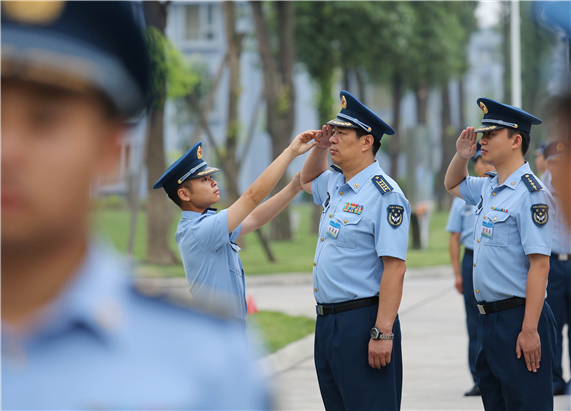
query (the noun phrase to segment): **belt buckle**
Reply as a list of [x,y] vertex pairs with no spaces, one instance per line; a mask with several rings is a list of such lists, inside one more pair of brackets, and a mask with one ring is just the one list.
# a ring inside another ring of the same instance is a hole
[[486,313],[485,309],[483,305],[478,304],[477,306],[480,313],[481,314],[485,315]]
[[569,254],[559,254],[558,259],[561,261],[568,261],[569,257]]
[[316,305],[316,311],[317,315],[324,315],[323,309],[323,305],[318,305],[320,304]]

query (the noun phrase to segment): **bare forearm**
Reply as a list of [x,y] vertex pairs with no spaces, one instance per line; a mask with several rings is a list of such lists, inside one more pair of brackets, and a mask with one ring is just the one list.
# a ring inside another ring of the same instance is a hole
[[534,258],[530,258],[531,263],[526,284],[526,303],[524,321],[523,320],[522,330],[536,331],[541,312],[543,307],[549,270],[549,258],[546,256],[542,256],[534,262]]
[[260,228],[266,224],[279,214],[295,197],[300,191],[300,190],[294,187],[293,183],[290,182],[288,185],[277,194],[258,206],[244,221],[240,235],[241,236],[245,235],[255,230]]
[[312,181],[317,177],[327,170],[328,166],[327,160],[328,148],[315,147],[309,154],[305,161],[301,171],[301,177],[300,179],[302,184],[306,184]]
[[451,194],[456,195],[453,189],[457,187],[468,175],[468,164],[469,160],[460,156],[457,152],[451,162],[447,170],[445,177],[445,187]]
[[461,275],[460,266],[460,246],[459,239],[460,233],[452,233],[450,237],[449,244],[449,249],[451,261],[453,267],[454,273],[457,276]]
[[390,334],[401,302],[402,296],[404,277],[406,266],[403,260],[399,260],[403,263],[393,264],[387,269],[386,264],[382,277],[379,293],[379,306],[375,325],[379,330],[385,334]]

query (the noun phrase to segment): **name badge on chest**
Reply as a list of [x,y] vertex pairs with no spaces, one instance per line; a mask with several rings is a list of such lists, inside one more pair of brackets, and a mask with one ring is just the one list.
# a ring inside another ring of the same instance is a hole
[[489,238],[492,238],[493,228],[493,223],[484,221],[482,223],[482,236]]
[[334,222],[336,221],[331,220],[329,224],[328,229],[326,233],[329,236],[336,239],[338,235],[341,225],[339,222]]

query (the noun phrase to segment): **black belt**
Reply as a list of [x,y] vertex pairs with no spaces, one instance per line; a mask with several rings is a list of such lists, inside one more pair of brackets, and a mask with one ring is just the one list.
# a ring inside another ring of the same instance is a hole
[[519,297],[514,297],[504,300],[487,303],[482,303],[477,305],[480,313],[483,314],[489,314],[498,312],[518,307],[525,305],[526,299]]
[[465,248],[465,254],[469,255],[473,255],[474,252],[473,249]]
[[317,304],[316,309],[317,315],[325,315],[342,312],[365,307],[379,303],[379,296],[374,297],[364,298],[345,302],[333,304]]
[[551,256],[561,261],[566,261],[571,260],[571,254],[561,254],[553,253],[552,251]]

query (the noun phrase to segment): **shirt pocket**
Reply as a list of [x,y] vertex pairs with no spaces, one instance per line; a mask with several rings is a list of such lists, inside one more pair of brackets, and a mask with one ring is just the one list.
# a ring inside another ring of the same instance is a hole
[[[513,219],[510,218],[510,214],[504,212],[494,211],[487,212],[485,218],[482,220],[493,224],[492,238],[482,236],[483,244],[488,246],[507,247],[508,245],[510,226]],[[482,226],[480,224],[480,231],[482,230]]]
[[241,249],[233,243],[231,243],[229,248],[228,255],[228,265],[230,273],[240,276],[244,275],[243,271],[241,268],[238,250]]
[[356,235],[359,229],[359,224],[362,220],[362,216],[354,214],[343,213],[339,221],[341,227],[338,238],[333,244],[339,247],[348,248],[352,249],[356,248]]

